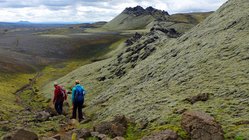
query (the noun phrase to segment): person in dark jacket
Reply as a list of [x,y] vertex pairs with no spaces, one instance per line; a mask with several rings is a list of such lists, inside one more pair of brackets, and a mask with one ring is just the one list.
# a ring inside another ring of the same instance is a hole
[[81,83],[79,82],[81,81],[77,80],[75,81],[75,85],[72,90],[72,98],[73,110],[72,119],[76,119],[76,114],[78,110],[78,116],[79,122],[83,120],[84,119],[83,116],[82,110],[84,102],[84,97],[86,92],[83,86],[79,84]]
[[54,83],[54,89],[55,87],[54,91],[54,95],[53,102],[55,109],[60,116],[63,112],[63,102],[68,99],[67,98],[66,90],[64,89],[60,86],[59,86],[57,82]]

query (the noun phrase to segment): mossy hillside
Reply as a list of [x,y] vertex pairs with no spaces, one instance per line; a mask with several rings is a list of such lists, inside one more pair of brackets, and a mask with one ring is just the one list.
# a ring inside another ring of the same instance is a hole
[[[248,121],[248,101],[249,97],[248,56],[248,32],[249,28],[247,15],[249,6],[247,0],[230,0],[217,11],[205,20],[178,39],[163,39],[157,47],[157,51],[145,60],[137,62],[136,68],[128,69],[123,77],[119,78],[114,77],[101,82],[95,79],[102,76],[109,76],[111,72],[109,70],[116,58],[115,57],[88,65],[82,67],[68,74],[64,77],[57,80],[64,85],[75,79],[80,79],[88,91],[85,104],[89,105],[85,108],[86,115],[94,116],[95,121],[100,121],[109,120],[117,114],[122,114],[135,119],[137,123],[146,119],[155,126],[159,126],[165,123],[180,128],[179,120],[181,116],[178,112],[184,109],[191,110],[197,110],[205,112],[214,117],[222,126],[225,132],[226,139],[233,139],[237,137],[248,138],[248,124],[244,123],[240,124],[238,122]],[[198,102],[193,105],[183,100],[200,93],[207,93],[211,96],[207,102]],[[51,85],[47,85],[42,91],[48,93],[46,89]]]
[[[40,71],[35,83],[31,89],[27,89],[16,96],[14,93],[26,84],[28,84],[30,79],[32,79],[36,74],[31,73],[29,74],[16,73],[14,74],[4,73],[0,75],[1,86],[0,84],[1,91],[0,93],[2,97],[0,100],[1,104],[4,104],[0,107],[1,109],[1,121],[9,120],[8,129],[13,130],[19,126],[23,126],[25,123],[25,128],[32,130],[40,135],[46,135],[52,132],[53,134],[60,129],[61,121],[66,124],[65,118],[61,119],[50,120],[43,122],[34,122],[35,112],[46,110],[50,103],[51,95],[53,88],[50,89],[51,91],[49,98],[44,98],[43,94],[41,94],[39,90],[42,86],[48,82],[58,78],[65,75],[75,69],[83,65],[111,57],[117,47],[124,39],[119,40],[117,37],[117,41],[110,45],[107,43],[111,41],[100,40],[96,41],[89,46],[93,50],[89,51],[83,51],[89,49],[85,47],[81,48],[83,52],[83,57],[79,57],[78,59],[71,59],[67,61],[54,64],[47,66],[41,71]],[[0,129],[0,137],[8,132],[4,128],[2,131],[2,125]],[[27,107],[33,111],[31,112],[26,112]],[[15,115],[17,112],[19,117],[16,119]],[[103,44],[105,45],[93,45],[97,43]],[[7,127],[4,124],[3,128]]]
[[1,103],[0,110],[1,110],[0,120],[10,120],[13,112],[18,112],[18,111],[23,108],[17,103],[17,99],[14,93],[25,84],[29,82],[28,79],[33,78],[34,75],[32,74],[13,74],[1,73],[0,80],[1,83],[0,88],[0,97],[1,95],[0,102]]
[[212,12],[204,12],[202,13],[190,13],[174,14],[169,16],[169,19],[168,19],[164,21],[155,21],[150,23],[147,27],[149,29],[156,25],[158,25],[160,26],[168,29],[173,28],[178,32],[182,34],[183,34],[188,31],[192,28],[196,26],[198,24],[205,20]]
[[[0,137],[18,128],[25,126],[26,129],[29,129],[35,132],[40,135],[48,132],[49,129],[51,129],[51,125],[59,127],[59,123],[55,121],[47,122],[36,122],[35,119],[36,114],[34,113],[39,111],[44,110],[47,108],[47,102],[44,97],[39,95],[36,91],[37,90],[36,88],[32,88],[25,90],[23,90],[23,92],[19,94],[15,94],[15,92],[25,85],[29,83],[29,79],[32,79],[34,76],[34,74],[13,74],[11,75],[7,74],[3,75],[5,76],[1,76],[1,88],[3,92],[0,93],[1,97],[1,121],[8,121],[8,123],[1,124],[0,129]],[[6,87],[3,86],[5,85]]]
[[177,22],[188,23],[197,24],[201,22],[206,18],[214,12],[201,12],[203,13],[199,12],[201,13],[195,12],[197,13],[184,13],[174,14],[170,16],[170,20],[173,21]]
[[[73,70],[74,70],[84,65],[91,63],[95,61],[99,61],[110,57],[118,50],[116,50],[120,43],[124,42],[125,38],[122,38],[117,41],[109,45],[105,43],[109,43],[105,41],[100,41],[104,44],[102,45],[96,45],[84,46],[82,47],[80,52],[76,52],[79,53],[81,53],[78,59],[72,59],[65,62],[63,62],[47,66],[42,70],[41,75],[43,75],[38,78],[36,85],[39,89],[41,87],[48,82],[52,81],[67,74]],[[68,86],[66,87],[68,88],[72,85]],[[97,42],[93,43],[96,44],[96,43]]]
[[[126,39],[122,39],[118,41],[109,46],[109,52],[105,54],[97,55],[97,54],[89,59],[92,61],[94,61],[94,63],[87,62],[91,63],[87,65],[94,65],[96,64],[102,66],[104,60],[105,61],[109,61],[112,57],[121,52],[123,47],[124,47],[124,40]],[[61,83],[60,80],[56,80],[64,86],[69,90],[73,85],[75,80],[76,80],[81,78],[80,73],[76,75],[71,77],[70,75],[70,77],[66,83]],[[42,87],[41,92],[42,93],[47,97],[50,98],[51,96],[51,92],[53,89],[53,81],[51,82],[48,83],[50,84],[44,84],[46,85]],[[52,71],[56,71],[57,70],[52,70],[50,67],[48,71],[47,72],[47,73],[51,73],[51,69]],[[89,89],[87,85],[83,85],[88,89]],[[72,61],[73,63],[77,63],[77,61]],[[79,70],[77,69],[73,71],[77,72]],[[93,68],[89,67],[89,71]],[[82,80],[83,84],[85,81],[86,80]],[[65,75],[67,78],[68,73]],[[49,78],[45,78],[43,79],[47,79]],[[53,80],[52,78],[50,81]],[[49,74],[46,75],[49,76]],[[91,86],[90,84],[89,86]],[[94,88],[93,86],[92,88]],[[96,87],[95,89],[97,89]]]
[[[83,58],[69,60],[69,61],[59,63],[45,67],[41,72],[41,76],[38,78],[36,84],[35,82],[35,87],[38,88],[42,86],[46,83],[53,80],[65,75],[71,71],[81,66],[92,62],[93,60],[98,59],[105,59],[105,57],[111,57],[109,56],[103,56],[108,52],[110,52],[115,49],[115,48],[119,43],[123,41],[123,39],[119,40],[121,41],[116,41],[111,45],[107,47],[106,46],[106,45],[102,46],[98,45],[99,46],[93,46],[92,49],[96,51],[86,51],[87,48],[83,49],[81,50],[85,50],[84,53],[85,54]],[[16,102],[16,98],[14,94],[21,87],[29,82],[30,81],[28,80],[33,78],[35,74],[31,73],[30,74],[16,73],[1,73],[0,80],[1,84],[0,86],[1,92],[0,90],[1,98],[0,102],[4,104],[3,105],[1,111],[3,111],[2,116],[8,117],[3,114],[6,114],[6,107],[10,110],[8,111],[18,108],[20,109],[19,105]]]
[[118,31],[116,30],[129,30],[144,29],[148,24],[154,20],[155,20],[153,16],[149,15],[141,15],[137,17],[132,15],[122,13],[106,24],[101,28],[105,29]]

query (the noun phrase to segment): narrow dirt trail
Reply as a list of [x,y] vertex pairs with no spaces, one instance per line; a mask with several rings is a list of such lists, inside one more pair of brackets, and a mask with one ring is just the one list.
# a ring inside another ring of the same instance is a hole
[[[30,96],[35,95],[36,90],[35,92],[34,86],[39,77],[43,76],[42,75],[41,73],[37,73],[33,78],[29,79],[29,83],[25,84],[14,93],[16,97],[16,103],[24,108],[26,111],[23,112],[29,112],[29,115],[33,115],[31,116],[35,117],[39,112],[46,110],[38,110],[32,109],[32,107],[24,100],[21,97],[24,92],[28,91],[30,92]],[[65,115],[66,119],[63,121],[65,121],[65,125],[64,123],[57,132],[48,132],[47,135],[49,137],[54,136],[58,134],[60,135],[62,139],[67,140],[71,140],[71,136],[72,130],[76,129],[77,127],[78,122],[77,121],[73,121],[69,119],[71,113],[71,107],[70,109],[66,111],[69,111],[67,115]],[[19,119],[21,119],[23,117],[25,121],[25,116],[28,115],[22,112],[19,112]],[[19,120],[13,120],[9,122],[11,123],[14,124]],[[53,106],[49,105],[52,111],[54,109]],[[51,104],[51,101],[50,103],[47,104]],[[30,100],[32,100],[31,98]],[[51,113],[50,111],[49,113]],[[64,106],[65,108],[65,105]]]
[[32,93],[36,92],[33,90],[33,87],[36,82],[38,78],[42,76],[42,74],[38,72],[33,78],[29,79],[29,82],[30,83],[26,84],[17,90],[16,91],[14,94],[16,95],[16,100],[19,105],[25,108],[29,106],[23,102],[23,101],[20,96],[21,96],[22,93],[28,90],[32,90]]

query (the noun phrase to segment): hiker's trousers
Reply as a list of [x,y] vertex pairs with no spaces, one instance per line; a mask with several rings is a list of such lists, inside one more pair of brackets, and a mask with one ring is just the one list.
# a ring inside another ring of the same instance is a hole
[[78,118],[80,122],[83,118],[83,113],[82,112],[84,101],[77,101],[79,102],[74,102],[73,105],[73,113],[72,118],[75,119],[76,119],[77,109],[78,111]]
[[59,115],[61,115],[63,111],[63,101],[56,101],[55,104],[55,109]]

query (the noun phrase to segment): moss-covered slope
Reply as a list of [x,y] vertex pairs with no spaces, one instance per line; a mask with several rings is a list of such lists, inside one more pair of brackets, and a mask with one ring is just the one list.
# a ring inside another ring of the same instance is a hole
[[[226,139],[233,139],[235,136],[249,138],[249,131],[248,124],[242,122],[248,121],[249,109],[248,98],[249,100],[249,24],[248,22],[249,4],[247,0],[230,0],[203,22],[192,29],[178,39],[171,39],[162,35],[158,40],[150,45],[156,48],[155,52],[144,60],[139,58],[133,67],[129,60],[118,63],[117,56],[110,59],[84,66],[61,78],[57,81],[65,85],[71,85],[75,79],[80,79],[88,91],[86,102],[87,106],[85,110],[87,114],[93,116],[93,120],[100,121],[108,119],[117,114],[123,114],[133,118],[138,122],[145,120],[151,121],[151,127],[156,129],[156,127],[171,128],[177,129],[181,127],[179,122],[182,110],[187,109],[204,111],[213,116],[221,123],[226,135]],[[184,100],[187,98],[200,93],[209,93],[209,101],[192,104]],[[123,53],[122,58],[127,59],[133,56],[125,49],[117,54]],[[45,94],[49,93],[52,88],[51,83],[44,87],[43,92]],[[125,72],[121,76],[114,73],[118,68]],[[144,36],[137,45],[142,45],[143,40],[147,41]],[[106,77],[104,81],[97,81],[98,77]]]

